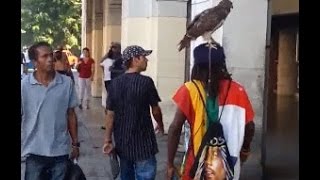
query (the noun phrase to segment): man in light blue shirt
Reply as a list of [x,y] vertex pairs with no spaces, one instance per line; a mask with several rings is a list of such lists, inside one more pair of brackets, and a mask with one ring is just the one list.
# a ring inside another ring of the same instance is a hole
[[44,42],[39,42],[29,48],[29,57],[33,60],[37,71],[24,77],[21,84],[22,128],[22,144],[21,155],[26,158],[26,165],[25,180],[64,180],[67,170],[67,164],[71,150],[71,158],[78,158],[79,154],[79,147],[77,131],[77,118],[74,109],[78,104],[78,102],[74,84],[70,77],[54,72],[53,54],[50,45]]

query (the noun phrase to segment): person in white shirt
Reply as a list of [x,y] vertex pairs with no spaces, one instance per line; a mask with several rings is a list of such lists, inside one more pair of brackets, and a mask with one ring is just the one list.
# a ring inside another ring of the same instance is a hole
[[21,79],[22,79],[26,72],[25,71],[25,66],[26,66],[24,53],[21,52]]
[[24,53],[25,59],[25,63],[30,63],[31,61],[27,52]]
[[101,68],[103,69],[104,79],[105,87],[107,92],[108,92],[108,88],[110,84],[111,80],[111,75],[110,68],[113,64],[114,60],[112,58],[112,51],[111,48],[101,61],[100,64]]
[[[111,80],[111,73],[110,69],[113,64],[115,60],[111,58],[113,58],[113,48],[111,45],[111,47],[104,57],[102,59],[100,63],[101,68],[103,69],[104,79],[105,88],[107,93],[108,93],[108,87],[110,86]],[[101,126],[101,129],[105,129],[105,126]]]

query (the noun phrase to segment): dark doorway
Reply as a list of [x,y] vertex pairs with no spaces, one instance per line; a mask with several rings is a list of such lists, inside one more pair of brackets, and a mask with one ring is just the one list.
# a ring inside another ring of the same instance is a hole
[[265,148],[264,173],[265,179],[299,179],[299,116],[299,83],[298,72],[299,60],[298,56],[299,48],[299,43],[298,39],[299,35],[299,14],[289,14],[291,15],[273,16],[271,24],[271,36],[269,70],[268,95],[267,122]]

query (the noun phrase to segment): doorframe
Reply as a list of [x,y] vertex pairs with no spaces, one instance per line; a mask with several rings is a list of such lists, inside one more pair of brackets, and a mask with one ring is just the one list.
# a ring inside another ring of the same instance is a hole
[[270,58],[271,38],[271,31],[272,11],[272,4],[271,0],[268,0],[267,9],[267,25],[266,36],[265,57],[265,78],[264,82],[263,111],[262,131],[261,144],[261,158],[260,162],[262,167],[262,179],[266,178],[265,177],[266,167],[265,167],[267,155],[266,154],[266,144],[267,132],[268,108],[269,98],[270,90],[269,92],[270,82]]
[[[191,47],[190,49],[191,44],[189,42],[189,44],[185,49],[185,68],[184,81],[186,82],[190,80],[190,67],[191,69],[190,64],[191,64],[190,61],[191,57],[190,59],[190,53]],[[187,3],[187,9],[186,26],[186,30],[191,21],[192,15],[192,0],[188,0]]]

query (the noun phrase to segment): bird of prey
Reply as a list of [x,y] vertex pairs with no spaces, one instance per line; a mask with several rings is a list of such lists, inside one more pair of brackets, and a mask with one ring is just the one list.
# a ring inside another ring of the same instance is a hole
[[217,6],[207,9],[203,11],[195,17],[189,25],[188,25],[186,33],[184,36],[184,38],[180,41],[178,50],[180,51],[186,47],[187,46],[188,46],[191,40],[195,40],[200,36],[202,36],[205,41],[210,45],[210,44],[214,43],[218,44],[212,37],[211,35],[218,29],[222,26],[225,20],[233,7],[233,3],[229,0],[221,0]]

